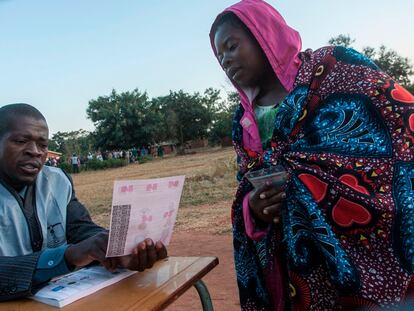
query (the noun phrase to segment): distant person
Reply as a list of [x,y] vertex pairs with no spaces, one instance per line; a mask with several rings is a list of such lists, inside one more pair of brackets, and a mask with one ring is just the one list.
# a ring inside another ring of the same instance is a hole
[[[244,0],[230,7],[217,17],[211,28],[210,39],[214,53],[222,68],[239,93],[241,102],[235,113],[233,123],[233,141],[238,158],[240,181],[232,209],[234,256],[242,310],[338,310],[387,308],[394,309],[410,295],[414,285],[414,97],[368,58],[352,49],[332,46],[301,52],[301,39],[299,33],[287,25],[283,18],[272,6],[261,0]],[[244,175],[248,172],[270,167],[281,164],[290,176],[284,186],[276,187],[270,182],[265,186],[254,189]]]
[[72,172],[75,173],[79,173],[79,165],[80,160],[76,154],[74,153],[71,158]]
[[108,231],[93,223],[86,209],[77,199],[71,178],[60,169],[44,165],[48,149],[48,127],[44,116],[35,108],[26,104],[14,104],[0,107],[0,301],[29,296],[50,279],[96,261],[110,269],[118,267],[141,271],[152,266],[158,260],[167,257],[167,250],[161,242],[155,243],[149,239],[138,244],[132,255],[113,258],[105,258],[108,239]]
[[164,153],[163,147],[160,145],[158,145],[157,150],[157,156],[159,157],[163,157]]
[[103,157],[101,153],[100,152],[96,155],[96,159],[99,161],[103,161]]

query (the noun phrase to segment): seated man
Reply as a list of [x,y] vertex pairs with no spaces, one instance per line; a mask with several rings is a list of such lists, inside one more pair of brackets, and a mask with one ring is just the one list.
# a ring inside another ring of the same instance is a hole
[[167,256],[167,250],[161,242],[154,243],[149,239],[139,243],[132,255],[114,258],[105,258],[108,239],[108,231],[93,223],[85,207],[77,200],[70,177],[58,168],[43,166],[48,152],[48,128],[45,118],[38,110],[28,104],[12,104],[0,108],[0,300],[6,300],[30,295],[41,285],[53,277],[70,272],[76,267],[85,266],[96,260],[110,270],[120,267],[141,271],[152,266],[154,262]]

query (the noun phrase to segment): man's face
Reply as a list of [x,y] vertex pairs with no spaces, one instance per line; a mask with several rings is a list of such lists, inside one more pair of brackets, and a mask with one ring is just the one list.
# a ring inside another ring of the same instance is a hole
[[265,56],[257,42],[244,30],[227,23],[225,23],[218,28],[215,34],[214,43],[217,53],[217,57],[222,67],[229,79],[235,82],[241,87],[247,87],[256,86],[266,72],[267,68],[266,67],[267,65]]
[[44,120],[38,120],[31,117],[21,117],[17,116],[11,122],[9,131],[0,138],[0,177],[7,183],[15,189],[19,191],[25,186],[32,184],[35,180],[38,174],[42,168],[47,156],[48,148],[48,126]]

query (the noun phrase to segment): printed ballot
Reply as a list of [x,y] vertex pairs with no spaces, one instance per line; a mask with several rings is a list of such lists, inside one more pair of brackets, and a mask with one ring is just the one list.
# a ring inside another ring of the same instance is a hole
[[64,307],[64,306],[82,298],[119,281],[137,272],[124,269],[119,269],[113,272],[109,272],[103,266],[92,266],[90,267],[86,267],[66,275],[51,280],[48,284],[38,291],[35,295],[30,297],[31,298],[37,301],[57,307]]
[[106,257],[113,257],[131,254],[133,249],[146,238],[151,238],[154,242],[161,241],[167,246],[170,242],[182,192],[185,176],[176,176],[164,178],[141,180],[133,180],[115,181],[114,185],[109,238]]

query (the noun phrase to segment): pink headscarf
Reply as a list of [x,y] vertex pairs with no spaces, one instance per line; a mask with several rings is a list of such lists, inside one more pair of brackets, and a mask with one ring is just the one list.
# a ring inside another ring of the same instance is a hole
[[[298,55],[301,50],[301,39],[299,33],[288,25],[280,14],[271,6],[267,3],[261,0],[243,0],[226,9],[216,17],[215,23],[220,19],[223,14],[230,12],[234,13],[247,27],[255,38],[264,52],[272,68],[282,85],[287,91],[291,91],[301,63]],[[261,145],[257,127],[251,126],[255,121],[253,111],[251,104],[252,99],[256,94],[251,90],[243,90],[235,85],[239,93],[243,107],[245,108],[245,116],[240,120],[243,127],[248,133],[250,138],[243,134],[245,146],[250,148],[255,151],[261,152]],[[214,41],[215,30],[211,28],[210,35],[210,40],[214,53],[217,58],[217,52],[215,48]]]
[[[217,16],[216,21],[224,14],[228,12],[232,12],[246,25],[258,42],[268,59],[273,69],[281,83],[287,91],[291,91],[301,62],[298,55],[301,50],[301,39],[299,33],[288,25],[280,14],[271,6],[267,3],[261,0],[243,0],[225,9],[221,14]],[[215,55],[216,53],[214,42],[214,33],[210,32],[210,39]]]

